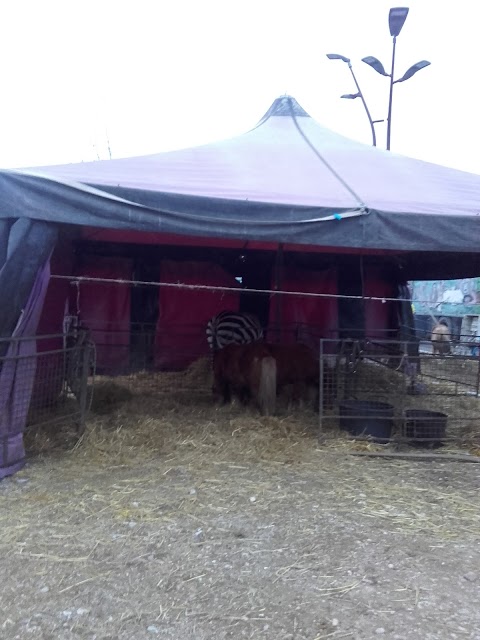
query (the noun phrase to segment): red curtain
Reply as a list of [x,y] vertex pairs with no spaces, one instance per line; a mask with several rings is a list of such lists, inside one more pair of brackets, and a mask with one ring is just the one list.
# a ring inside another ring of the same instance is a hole
[[[96,283],[86,282],[80,284],[78,300],[81,321],[90,329],[97,351],[97,369],[106,373],[119,373],[129,368],[130,354],[130,284]],[[82,265],[77,271],[76,275],[110,279],[132,279],[132,260],[124,258],[89,256],[83,260]],[[70,311],[75,310],[77,305],[77,289],[73,288],[70,301]]]
[[[389,338],[386,330],[392,329],[392,319],[395,308],[395,302],[385,302],[373,300],[365,302],[365,322],[366,334],[368,338],[385,339]],[[385,279],[380,268],[370,267],[365,270],[365,296],[369,296],[381,298],[390,298],[395,297],[396,293],[395,284],[390,280]]]
[[[282,295],[271,298],[270,309],[270,324],[272,328],[267,338],[286,343],[300,341],[308,344],[313,348],[318,348],[318,339],[323,338],[335,338],[337,334],[338,319],[337,298]],[[312,293],[337,294],[337,278],[335,269],[315,271],[298,268],[287,267],[283,269],[279,289],[286,291]]]
[[[157,324],[155,346],[155,366],[164,369],[182,369],[198,358],[208,354],[208,347],[205,330],[209,319],[222,310],[239,310],[239,295],[238,291],[228,292],[219,292],[197,289],[187,289],[159,287],[159,316]],[[215,263],[197,262],[182,262],[167,260],[161,262],[160,281],[167,283],[181,283],[193,285],[202,285],[235,287],[239,286],[235,278]]]

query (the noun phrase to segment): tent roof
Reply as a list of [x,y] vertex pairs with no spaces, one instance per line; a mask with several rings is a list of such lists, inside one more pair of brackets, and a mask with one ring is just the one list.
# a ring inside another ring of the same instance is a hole
[[286,96],[277,99],[256,127],[247,133],[228,140],[181,150],[139,157],[46,167],[34,171],[58,179],[90,184],[101,188],[106,186],[234,200],[316,207],[355,208],[363,204],[372,209],[391,212],[460,215],[480,215],[480,176],[405,157],[351,140],[322,126],[309,116],[293,98]]
[[315,121],[288,95],[277,99],[254,129],[236,138],[193,148],[133,158],[44,167],[30,170],[0,172],[0,217],[27,217],[51,221],[102,227],[164,232],[198,236],[232,238],[328,246],[420,251],[450,251],[477,252],[480,235],[480,176],[412,159],[353,141],[323,127]]

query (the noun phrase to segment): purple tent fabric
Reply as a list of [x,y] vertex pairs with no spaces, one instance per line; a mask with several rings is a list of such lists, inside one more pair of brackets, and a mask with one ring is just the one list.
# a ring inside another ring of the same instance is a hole
[[12,340],[5,357],[0,360],[1,369],[0,374],[0,479],[13,474],[23,467],[25,455],[23,437],[36,371],[36,343],[34,336],[36,332],[50,277],[50,262],[48,261],[39,271],[29,298],[13,334],[12,338],[19,338],[26,337],[26,339]]
[[[454,216],[478,216],[480,211],[480,176],[403,156],[354,141],[324,127],[308,115],[293,98],[285,96],[277,99],[262,120],[253,130],[232,139],[187,149],[139,157],[28,169],[32,173],[67,182],[93,185],[99,188],[119,188],[221,199],[308,207],[357,208],[361,203],[370,209],[384,212]],[[313,149],[319,152],[325,162],[320,159]]]

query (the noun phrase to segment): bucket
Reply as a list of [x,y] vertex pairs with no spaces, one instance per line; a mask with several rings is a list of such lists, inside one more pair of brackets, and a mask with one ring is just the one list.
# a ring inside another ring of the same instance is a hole
[[406,438],[411,439],[417,443],[422,441],[427,446],[439,445],[446,436],[447,418],[447,414],[426,410],[413,409],[404,411],[404,434]]
[[392,405],[379,402],[351,400],[340,403],[339,407],[340,413],[339,425],[341,429],[345,430],[355,436],[364,435],[380,440],[388,440],[391,436],[393,424],[394,409]]

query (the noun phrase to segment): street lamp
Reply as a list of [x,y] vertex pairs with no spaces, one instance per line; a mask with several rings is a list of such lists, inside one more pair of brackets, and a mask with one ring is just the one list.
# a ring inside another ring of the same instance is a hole
[[368,118],[371,129],[372,135],[372,142],[373,146],[376,146],[376,134],[374,125],[378,122],[382,122],[382,120],[373,120],[353,70],[352,65],[350,59],[342,55],[338,54],[327,54],[327,58],[331,60],[340,60],[344,62],[348,65],[357,89],[357,93],[351,94],[343,94],[340,98],[349,99],[355,99],[359,97],[361,100]]
[[372,56],[365,57],[362,60],[380,74],[390,78],[390,84],[388,110],[387,125],[387,150],[390,150],[391,128],[392,111],[393,87],[394,83],[402,82],[408,79],[423,68],[430,65],[429,61],[423,60],[411,66],[400,79],[394,80],[395,55],[396,51],[396,39],[402,29],[408,14],[410,8],[404,7],[391,8],[389,14],[389,24],[390,34],[393,38],[392,62],[391,69],[391,73],[386,72],[381,62],[376,58]]

